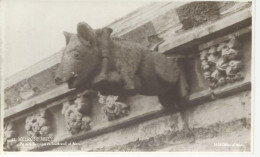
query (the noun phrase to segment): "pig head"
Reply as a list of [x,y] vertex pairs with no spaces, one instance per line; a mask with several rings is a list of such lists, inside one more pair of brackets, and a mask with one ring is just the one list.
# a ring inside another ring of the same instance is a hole
[[63,32],[66,40],[66,46],[63,51],[62,58],[58,69],[56,73],[55,81],[58,85],[64,82],[68,82],[69,88],[79,88],[83,86],[87,88],[87,87],[91,86],[91,80],[96,74],[99,70],[102,58],[101,59],[101,54],[98,49],[97,37],[95,32],[88,24],[84,23],[79,23],[77,27],[77,34],[67,33],[69,32]]

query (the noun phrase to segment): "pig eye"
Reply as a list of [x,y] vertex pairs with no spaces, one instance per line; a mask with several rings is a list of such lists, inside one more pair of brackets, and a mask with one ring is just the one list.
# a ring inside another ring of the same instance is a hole
[[79,59],[80,57],[80,53],[75,51],[74,53],[73,51],[73,56],[75,59]]

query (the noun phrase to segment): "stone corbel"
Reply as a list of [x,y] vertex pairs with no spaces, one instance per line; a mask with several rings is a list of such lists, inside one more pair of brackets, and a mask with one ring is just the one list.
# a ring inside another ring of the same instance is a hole
[[15,151],[19,150],[19,143],[17,138],[18,136],[18,132],[17,132],[14,124],[12,123],[7,123],[4,127],[4,136],[3,143],[4,151]]
[[129,105],[121,102],[116,102],[116,101],[118,98],[118,96],[105,96],[99,95],[99,102],[105,106],[102,107],[102,111],[106,116],[109,121],[113,120],[129,115]]
[[93,103],[94,100],[97,95],[96,92],[91,91],[87,91],[83,93],[77,95],[76,99],[68,101],[64,103],[63,102],[63,107],[61,112],[65,117],[66,123],[66,127],[71,134],[76,134],[80,132],[81,131],[86,131],[91,129],[91,117],[90,119],[91,110]]
[[203,75],[205,79],[209,81],[210,83],[210,87],[213,89],[224,85],[228,83],[232,83],[236,81],[242,80],[244,78],[242,73],[241,72],[242,67],[243,69],[243,64],[241,60],[241,56],[242,54],[241,49],[241,45],[235,36],[231,36],[228,40],[212,46],[208,48],[201,51],[200,54],[201,66],[204,71]]
[[53,136],[52,132],[51,134],[51,129],[52,131],[50,120],[51,122],[51,112],[48,110],[43,110],[39,112],[26,118],[26,121],[25,128],[27,132],[27,136],[32,137],[42,137]]

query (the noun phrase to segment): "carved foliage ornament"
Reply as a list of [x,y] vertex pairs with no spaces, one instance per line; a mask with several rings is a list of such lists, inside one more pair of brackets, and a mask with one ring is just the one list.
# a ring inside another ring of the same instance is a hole
[[81,131],[86,130],[84,131],[90,130],[91,126],[91,120],[89,116],[90,115],[93,101],[93,99],[96,95],[96,93],[91,91],[90,91],[83,94],[79,94],[76,99],[72,101],[68,101],[64,103],[63,104],[62,113],[65,117],[66,121],[66,126],[69,132],[71,132],[71,134],[76,134],[80,132]]
[[126,104],[121,102],[116,102],[116,101],[118,98],[118,96],[105,96],[99,95],[99,102],[105,105],[102,108],[103,113],[106,115],[108,120],[114,120],[123,117],[127,115],[129,115],[129,105]]
[[228,83],[232,83],[236,81],[241,80],[244,78],[242,73],[241,72],[243,65],[241,58],[242,53],[240,49],[241,45],[237,39],[235,37],[231,36],[228,41],[226,41],[210,47],[201,51],[200,54],[201,66],[204,71],[203,75],[206,80],[210,81],[210,87],[214,89],[220,86],[222,86]]
[[18,137],[18,133],[15,128],[15,125],[12,123],[7,123],[4,127],[4,137],[3,142],[4,150],[7,151],[14,151],[18,150],[18,142],[16,138]]
[[26,118],[26,121],[25,128],[29,137],[41,137],[52,136],[51,132],[51,128],[50,121],[51,114],[49,110],[44,110],[40,112],[30,116]]

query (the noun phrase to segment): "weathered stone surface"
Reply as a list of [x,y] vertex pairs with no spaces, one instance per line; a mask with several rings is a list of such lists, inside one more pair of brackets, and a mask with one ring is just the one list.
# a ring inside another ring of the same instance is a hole
[[66,122],[66,127],[71,134],[76,134],[80,132],[81,131],[86,131],[91,129],[91,119],[90,117],[91,111],[95,97],[97,96],[96,92],[91,91],[87,91],[80,94],[78,95],[76,99],[72,100],[68,100],[67,102],[63,103],[62,111],[60,112],[64,115]]
[[157,34],[161,34],[168,31],[169,30],[173,30],[177,31],[177,30],[181,29],[181,24],[179,20],[179,18],[176,12],[176,10],[177,9],[173,8],[172,9],[166,12],[158,17],[154,18],[152,21],[152,23]]
[[15,129],[17,129],[14,124],[15,123],[10,122],[11,123],[5,123],[4,130],[4,134],[3,145],[4,151],[17,151],[19,146],[18,147],[19,143],[15,140],[18,140],[16,139],[19,135],[18,131]]
[[221,43],[218,45],[211,46],[209,49],[204,50],[200,53],[201,61],[201,66],[205,72],[204,73],[204,77],[211,82],[211,88],[216,88],[216,87],[225,85],[227,83],[232,83],[243,79],[243,74],[239,71],[243,68],[243,64],[240,58],[242,57],[241,51],[240,48],[242,46],[239,42],[235,37],[231,37],[229,41]]
[[252,4],[253,3],[249,1],[247,2],[243,2],[227,1],[228,2],[222,1],[224,2],[219,2],[218,5],[220,9],[220,11],[219,9],[221,15],[227,16],[231,14],[233,14],[239,11],[251,6]]
[[51,89],[57,87],[57,86],[54,81],[55,72],[57,67],[58,66],[53,66],[52,68],[48,69],[45,70],[31,77],[21,81],[18,83],[6,89],[5,90],[5,102],[8,108],[15,106],[38,95],[42,94]]
[[[234,121],[232,125],[237,125],[236,129],[229,131],[233,131],[232,133],[228,132],[219,136],[214,136],[214,135],[210,138],[200,139],[196,141],[196,145],[191,143],[184,144],[180,145],[170,146],[157,150],[157,151],[162,152],[183,152],[187,150],[191,152],[197,152],[198,149],[202,152],[250,152],[251,150],[251,143],[250,138],[251,134],[246,127],[244,129],[238,119],[238,121]],[[225,127],[229,128],[229,126],[222,126]],[[224,141],[229,141],[227,142],[222,142]]]
[[215,18],[216,19],[219,15],[219,8],[217,2],[194,2],[187,4],[178,8],[177,11],[180,21],[183,25],[183,29],[189,29],[193,27],[195,27],[210,20]]
[[53,134],[51,132],[52,128],[51,127],[52,116],[50,111],[48,110],[43,110],[38,113],[36,113],[33,115],[27,117],[26,120],[25,128],[28,137],[42,137],[53,136]]
[[[174,1],[176,2],[154,2],[132,13],[131,13],[125,17],[116,21],[109,25],[107,26],[112,28],[116,31],[112,34],[115,36],[120,36],[125,34],[141,26],[150,21],[155,21],[157,22],[162,22],[154,19],[159,18],[161,17],[159,16],[164,16],[164,15],[169,13],[169,22],[174,15],[168,11],[174,10],[180,6],[181,6],[190,2],[184,2],[178,1],[180,2]],[[156,30],[160,30],[165,29],[162,27],[155,27]],[[156,32],[160,34],[160,31]],[[172,19],[175,20],[175,18]]]
[[[248,121],[249,123],[250,119],[242,119],[240,120],[236,120],[226,124],[218,124],[210,126],[206,128],[194,129],[191,130],[197,140],[195,144],[194,143],[192,135],[187,131],[166,132],[165,134],[155,136],[148,139],[142,140],[138,140],[131,142],[127,144],[101,148],[92,150],[89,151],[102,151],[100,152],[107,151],[144,151],[148,152],[153,151],[178,152],[187,152],[196,151],[194,152],[203,151],[207,152],[218,151],[241,151],[250,152],[250,134],[248,128],[243,128],[243,121]],[[237,140],[237,136],[243,136],[243,139]],[[232,139],[228,135],[232,130]],[[223,144],[219,141],[229,141]],[[239,131],[235,130],[239,128]],[[222,135],[217,135],[220,133]]]
[[[152,22],[150,21],[138,28],[131,31],[126,34],[122,35],[121,37],[129,40],[130,41],[134,41],[134,42],[142,44],[142,45],[152,47],[152,45],[153,45],[160,42],[160,38],[159,40],[158,37],[153,40],[152,37],[152,36],[156,35],[156,32]],[[157,38],[157,42],[156,40]]]
[[[79,151],[245,151],[249,152],[251,148],[250,144],[251,134],[251,118],[250,92],[248,91],[236,95],[208,103],[203,104],[189,109],[182,113],[178,113],[169,115],[139,123],[108,133],[77,142],[81,145],[68,148],[66,147],[60,147],[51,150],[53,151],[70,150],[70,148]],[[223,141],[231,145],[234,144],[239,144],[242,146],[234,147],[217,146],[218,144],[223,142]],[[237,138],[237,136],[241,136],[241,138]]]
[[116,102],[116,100],[119,98],[116,96],[105,96],[99,95],[99,102],[104,105],[102,108],[102,112],[106,115],[108,120],[114,120],[128,115],[130,111],[129,111],[130,106],[128,104],[120,102]]
[[[215,88],[226,85],[228,83],[232,83],[238,81],[243,80],[245,75],[243,68],[245,63],[243,58],[250,57],[250,51],[244,49],[244,47],[248,47],[244,41],[249,38],[244,36],[251,29],[247,27],[231,34],[221,37],[215,39],[199,46],[201,51],[200,52],[201,67],[204,71],[204,78],[210,82],[210,87],[214,89]],[[247,38],[244,40],[242,39]]]
[[172,29],[160,35],[165,41],[165,42],[160,45],[159,48],[159,52],[162,53],[166,53],[164,52],[169,51],[172,49],[181,49],[186,47],[189,46],[200,44],[207,41],[209,36],[210,37],[215,38],[223,35],[221,34],[223,33],[216,33],[228,27],[232,27],[234,31],[235,30],[241,28],[243,28],[243,25],[235,25],[238,23],[243,23],[244,21],[244,25],[251,25],[250,17],[251,18],[252,17],[252,13],[251,8],[247,8],[245,9],[240,11],[235,14],[232,14],[228,16],[224,16],[218,20],[215,21],[211,23],[208,23],[200,27],[200,26],[195,28],[191,31],[187,30],[188,31],[180,31],[176,32],[176,30]]
[[207,22],[211,22],[237,12],[251,6],[251,2],[193,2],[184,5],[177,8],[177,14],[184,30],[191,29],[192,27],[196,27],[202,24]]

